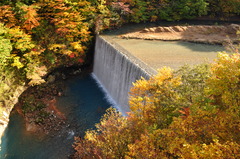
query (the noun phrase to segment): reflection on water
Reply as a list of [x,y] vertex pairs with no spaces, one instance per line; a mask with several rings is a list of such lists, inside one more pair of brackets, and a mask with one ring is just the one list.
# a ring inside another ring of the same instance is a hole
[[64,96],[58,98],[57,100],[60,111],[64,112],[68,119],[67,123],[61,131],[57,132],[54,136],[50,136],[44,137],[39,134],[31,134],[25,131],[23,120],[23,118],[15,112],[13,111],[11,115],[9,124],[2,139],[2,149],[0,154],[0,158],[13,159],[63,159],[68,158],[72,151],[72,144],[74,140],[74,136],[83,136],[86,130],[94,127],[95,123],[98,123],[101,117],[105,111],[110,105],[104,97],[104,93],[99,89],[94,79],[89,75],[83,78],[78,77],[73,79],[68,79],[66,82],[66,91]]

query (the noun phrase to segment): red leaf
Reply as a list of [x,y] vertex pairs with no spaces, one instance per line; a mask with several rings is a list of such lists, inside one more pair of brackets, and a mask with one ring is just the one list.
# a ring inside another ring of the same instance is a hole
[[79,60],[78,58],[78,62],[83,63],[84,61],[84,60],[80,58]]

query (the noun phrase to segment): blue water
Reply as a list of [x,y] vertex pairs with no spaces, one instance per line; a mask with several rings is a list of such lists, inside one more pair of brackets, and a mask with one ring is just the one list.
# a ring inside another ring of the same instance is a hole
[[19,114],[14,111],[11,113],[10,120],[9,124],[2,139],[0,158],[11,159],[63,159],[68,158],[73,151],[72,144],[74,140],[74,136],[84,136],[84,132],[88,129],[94,128],[94,125],[100,121],[100,117],[104,114],[105,110],[110,107],[111,104],[105,99],[105,95],[103,91],[98,87],[95,80],[90,76],[92,75],[88,75],[84,77],[79,77],[72,79],[66,80],[66,89],[63,96],[57,98],[58,108],[66,115],[68,124],[60,131],[53,136],[44,137],[39,134],[34,134],[26,132],[25,129],[23,119]]

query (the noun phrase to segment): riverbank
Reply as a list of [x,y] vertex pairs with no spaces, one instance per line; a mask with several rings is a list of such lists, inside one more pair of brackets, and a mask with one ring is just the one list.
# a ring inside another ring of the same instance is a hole
[[62,96],[56,96],[56,106],[58,111],[62,112],[67,119],[62,121],[66,122],[62,125],[60,131],[53,131],[48,134],[42,134],[39,132],[34,133],[32,132],[26,131],[25,124],[26,126],[24,117],[17,112],[16,109],[12,111],[9,124],[2,139],[2,150],[0,154],[0,158],[10,159],[11,158],[18,158],[19,156],[23,158],[34,158],[38,159],[47,158],[57,159],[62,158],[69,158],[70,155],[73,154],[73,149],[72,145],[74,141],[74,136],[79,136],[83,137],[88,129],[93,129],[95,124],[99,122],[101,117],[105,112],[105,110],[111,106],[111,103],[107,103],[106,97],[94,79],[91,74],[81,74],[76,76],[72,76],[64,80],[64,90]]
[[[8,125],[9,121],[9,117],[12,110],[14,106],[18,101],[19,96],[27,89],[27,87],[23,85],[16,85],[16,90],[15,88],[14,92],[12,88],[12,95],[2,103],[5,104],[1,106],[0,117],[0,137],[2,138],[3,135],[5,130]],[[0,146],[1,144],[1,139],[0,141]],[[0,149],[1,151],[1,146]]]
[[40,134],[45,135],[49,135],[47,134],[53,135],[64,127],[68,124],[66,121],[67,120],[64,112],[60,111],[57,106],[57,102],[56,98],[60,97],[64,95],[65,85],[65,80],[76,76],[80,76],[81,74],[85,74],[91,72],[88,70],[83,70],[80,68],[62,68],[48,75],[46,79],[46,83],[32,87],[28,88],[19,98],[19,102],[16,104],[15,108],[19,114],[23,116],[25,121],[25,127],[28,132],[34,133],[38,132]]
[[236,33],[240,30],[240,25],[236,24],[232,24],[230,25],[197,25],[181,26],[179,25],[166,27],[160,26],[156,27],[152,27],[146,28],[141,30],[120,35],[121,38],[130,39],[139,39],[152,40],[173,41],[179,41],[177,40],[192,42],[203,43],[214,44],[218,44],[225,45],[229,43],[239,43],[239,38]]
[[24,93],[20,96],[19,101],[15,106],[15,108],[20,115],[22,115],[25,121],[25,127],[28,132],[34,133],[38,132],[40,134],[48,134],[54,131],[58,131],[60,129],[60,125],[64,125],[65,118],[64,114],[57,109],[56,104],[56,96],[58,96],[62,95],[62,91],[64,86],[62,81],[54,81],[54,83],[50,83],[42,84],[38,86],[28,88]]
[[[33,132],[37,131],[41,129],[47,134],[51,128],[51,125],[55,125],[53,121],[60,124],[65,118],[59,114],[62,114],[57,110],[55,106],[55,102],[54,98],[61,95],[60,88],[63,84],[64,80],[73,76],[90,72],[89,67],[87,66],[83,66],[80,68],[76,66],[71,67],[67,67],[59,68],[52,72],[45,77],[46,83],[38,86],[31,87],[24,84],[24,82],[18,83],[15,81],[18,79],[6,79],[3,83],[8,86],[8,92],[9,96],[0,102],[1,107],[0,114],[0,138],[3,136],[7,126],[8,126],[10,114],[14,106],[20,114],[24,115],[22,108],[23,100],[22,102],[20,97],[25,96],[29,98],[37,99],[35,104],[38,105],[39,110],[39,103],[42,103],[43,108],[45,109],[44,111],[38,110],[35,112],[25,114],[26,123],[26,127],[29,131],[33,131]],[[39,127],[35,122],[39,123],[43,123],[43,116],[49,116],[50,118],[46,120],[46,123],[44,127],[42,126]],[[41,92],[44,98],[40,99],[38,98]],[[35,120],[35,115],[40,113],[36,119]],[[42,92],[38,91],[42,88]],[[4,96],[8,95],[5,92]],[[49,115],[52,113],[51,118]],[[33,107],[30,108],[33,109]],[[0,142],[1,145],[1,139]]]

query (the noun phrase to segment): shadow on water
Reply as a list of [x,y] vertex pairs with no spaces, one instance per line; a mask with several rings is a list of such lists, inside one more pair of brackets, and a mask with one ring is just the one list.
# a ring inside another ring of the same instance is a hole
[[57,104],[59,110],[64,113],[67,118],[66,123],[62,129],[54,134],[46,136],[45,137],[37,133],[33,134],[26,131],[24,125],[24,120],[16,111],[12,111],[9,124],[2,139],[0,158],[3,159],[66,159],[72,154],[73,150],[72,145],[74,141],[74,136],[79,136],[83,137],[86,130],[94,128],[94,125],[99,122],[101,117],[104,113],[107,108],[110,107],[110,103],[106,102],[105,95],[98,87],[95,80],[89,75],[83,78],[79,77],[66,80],[66,90],[63,96],[57,98]]
[[223,46],[219,45],[214,45],[199,43],[188,42],[182,41],[167,41],[153,40],[133,39],[123,39],[116,36],[110,36],[113,41],[113,42],[117,42],[119,44],[123,47],[127,49],[133,50],[137,50],[139,52],[145,52],[154,51],[152,52],[159,51],[172,52],[176,52],[183,53],[187,52],[192,53],[190,52],[197,53],[215,53],[223,51],[225,51],[225,49]]
[[[217,52],[215,53],[225,51],[225,48],[223,46],[219,45],[214,45],[199,43],[188,42],[180,41],[177,41],[173,43],[176,43],[176,45],[182,46],[189,49],[193,51],[206,53],[209,52]],[[170,41],[169,43],[171,43]]]
[[126,24],[121,27],[121,28],[110,30],[105,31],[103,34],[107,35],[111,35],[113,36],[117,35],[124,34],[137,31],[141,30],[145,28],[148,28],[157,26],[157,24],[155,23],[143,23],[137,24],[133,23],[135,24]]

